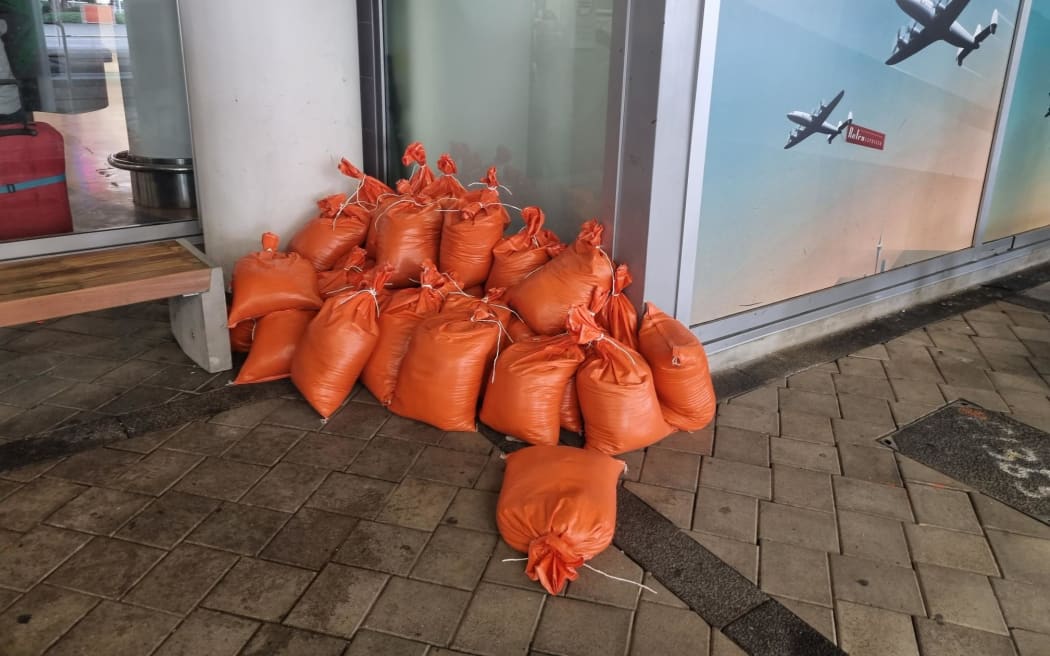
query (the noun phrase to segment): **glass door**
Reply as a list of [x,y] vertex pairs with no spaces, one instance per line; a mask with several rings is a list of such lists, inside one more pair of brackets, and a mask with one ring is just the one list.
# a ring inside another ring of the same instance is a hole
[[[406,175],[399,158],[407,143],[422,141],[433,163],[441,153],[449,152],[459,167],[459,178],[465,183],[480,179],[489,165],[498,167],[499,180],[513,192],[503,200],[516,206],[537,205],[546,212],[548,226],[566,240],[573,238],[582,222],[601,213],[614,180],[607,180],[607,159],[616,156],[616,146],[607,144],[607,124],[616,114],[620,96],[610,93],[610,80],[616,77],[614,51],[621,48],[614,26],[615,0],[443,0],[388,0],[382,3],[385,49],[386,175],[391,181]],[[612,217],[603,217],[611,230]]]

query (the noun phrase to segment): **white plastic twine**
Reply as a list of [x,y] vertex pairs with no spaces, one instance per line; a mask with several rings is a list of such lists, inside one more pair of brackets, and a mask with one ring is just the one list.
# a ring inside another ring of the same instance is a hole
[[502,184],[498,184],[495,186],[488,185],[482,181],[474,182],[468,183],[467,187],[485,185],[489,189],[502,189],[507,192],[507,194],[512,196],[513,194],[509,188]]
[[[510,336],[501,322],[497,319],[481,319],[479,320],[472,317],[469,321],[479,323],[493,323],[497,325],[500,332],[500,336],[505,335],[512,344],[514,340]],[[495,366],[500,355],[500,347],[501,339],[497,338],[496,353],[493,361],[492,372],[490,378],[490,383],[495,381]]]
[[[583,567],[602,575],[610,579],[629,584],[639,587],[657,596],[658,592],[652,588],[644,584],[628,579],[615,576],[593,567],[587,563],[583,563]],[[528,557],[524,558],[505,558],[500,562],[519,562],[528,561]]]
[[377,290],[374,288],[369,288],[347,295],[346,299],[339,305],[341,305],[361,294],[370,294],[372,297],[375,304],[377,315],[380,315],[380,305],[377,298]]
[[[622,351],[630,360],[632,364],[636,364],[632,356],[629,351],[612,339],[608,340],[609,344]],[[592,341],[595,343],[601,342],[607,338],[607,336],[603,331],[598,338]]]

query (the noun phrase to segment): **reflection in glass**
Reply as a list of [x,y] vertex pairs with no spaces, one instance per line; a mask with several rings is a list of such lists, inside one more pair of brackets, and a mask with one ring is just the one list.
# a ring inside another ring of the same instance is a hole
[[515,205],[539,205],[547,212],[549,226],[565,240],[574,236],[581,222],[599,213],[605,145],[613,0],[511,0],[495,3],[484,0],[392,0],[387,3],[387,24],[390,125],[390,178],[401,177],[400,154],[409,142],[422,140],[432,161],[442,152],[449,152],[459,165],[459,176],[465,183],[479,179],[489,165],[498,166],[500,179],[514,194],[503,199]]
[[[188,198],[177,201],[167,194],[158,203],[148,190],[172,185],[169,161],[181,162],[183,171],[191,171],[188,122],[175,0],[101,0],[99,4],[53,0],[0,0],[0,17],[9,27],[2,40],[17,84],[20,106],[32,120],[55,127],[64,139],[66,180],[74,232],[195,218],[191,184]],[[0,220],[30,227],[35,219],[30,211],[11,216],[0,197]],[[0,178],[20,175],[8,164],[0,164]],[[0,117],[0,123],[21,117]]]

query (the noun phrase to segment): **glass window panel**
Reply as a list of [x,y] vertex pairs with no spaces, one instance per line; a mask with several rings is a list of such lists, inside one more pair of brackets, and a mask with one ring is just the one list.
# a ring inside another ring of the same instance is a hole
[[386,4],[388,57],[391,178],[406,175],[399,158],[408,142],[423,141],[432,163],[441,152],[449,152],[457,162],[463,183],[478,180],[490,164],[498,167],[500,180],[514,193],[503,200],[518,206],[539,205],[547,214],[548,225],[564,239],[573,238],[581,222],[599,214],[602,191],[603,160],[606,155],[606,129],[613,0],[445,0],[391,0]]

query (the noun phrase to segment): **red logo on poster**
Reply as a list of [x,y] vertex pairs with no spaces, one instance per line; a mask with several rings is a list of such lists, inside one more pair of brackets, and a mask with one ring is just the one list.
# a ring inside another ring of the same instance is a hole
[[885,134],[877,131],[871,130],[855,124],[848,125],[846,136],[846,142],[874,149],[883,150],[885,142]]

